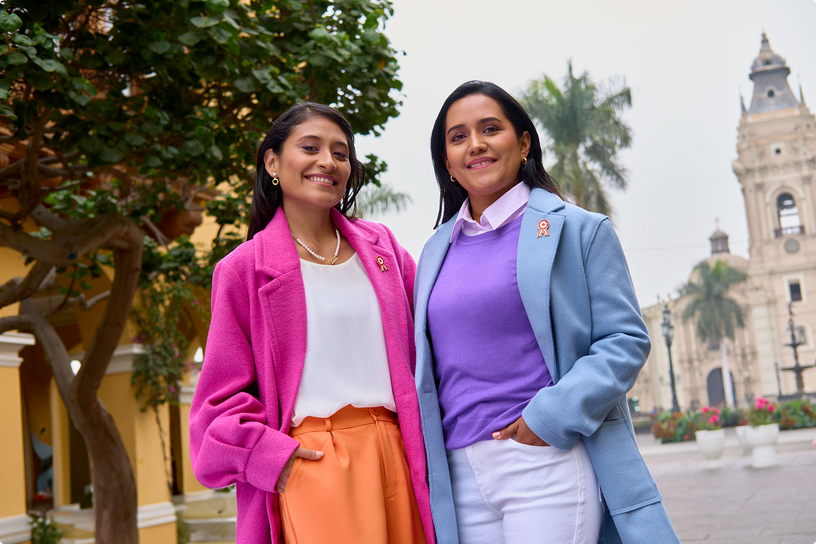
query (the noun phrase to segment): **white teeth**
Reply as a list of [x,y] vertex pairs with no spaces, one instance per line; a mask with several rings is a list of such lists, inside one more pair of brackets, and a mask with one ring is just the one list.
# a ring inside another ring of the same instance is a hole
[[314,177],[310,178],[312,181],[329,185],[333,185],[334,181],[330,179],[321,177]]
[[477,167],[492,163],[494,161],[488,160],[487,160],[475,164],[470,167],[472,168]]

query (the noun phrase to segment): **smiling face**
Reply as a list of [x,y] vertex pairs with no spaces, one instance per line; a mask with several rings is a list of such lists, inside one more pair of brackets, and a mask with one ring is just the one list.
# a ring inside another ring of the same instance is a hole
[[332,121],[320,116],[314,116],[294,127],[285,141],[279,154],[274,153],[271,149],[266,152],[264,160],[265,167],[268,173],[279,178],[284,209],[288,211],[297,209],[303,212],[326,211],[338,204],[343,197],[351,171],[348,142],[342,129]]
[[483,94],[473,94],[454,102],[447,111],[445,127],[445,164],[449,172],[469,194],[473,218],[478,220],[484,210],[520,181],[519,171],[523,159],[530,151],[530,134],[525,131],[519,138],[512,124],[504,114],[498,102]]

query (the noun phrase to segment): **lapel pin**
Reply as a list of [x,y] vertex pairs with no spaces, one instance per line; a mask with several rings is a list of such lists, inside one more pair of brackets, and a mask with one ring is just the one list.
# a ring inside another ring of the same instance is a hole
[[549,231],[548,233],[549,223],[546,219],[542,219],[538,224],[539,231],[537,237],[541,237],[542,235],[546,236],[550,236]]
[[380,266],[381,272],[384,272],[389,270],[381,256],[377,256],[376,261],[379,266]]

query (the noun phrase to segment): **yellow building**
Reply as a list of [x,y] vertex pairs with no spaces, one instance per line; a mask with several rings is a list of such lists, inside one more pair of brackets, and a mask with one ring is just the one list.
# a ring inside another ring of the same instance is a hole
[[[0,542],[7,544],[30,543],[30,512],[47,512],[52,522],[64,532],[64,544],[93,544],[94,523],[89,462],[84,441],[69,419],[44,351],[32,335],[11,332],[0,335],[0,434],[3,438],[0,458]],[[116,423],[129,458],[137,485],[139,538],[143,544],[177,544],[179,534],[192,535],[192,541],[235,542],[235,493],[207,490],[194,479],[190,462],[188,425],[190,405],[209,325],[188,311],[193,326],[188,336],[196,362],[180,393],[178,404],[161,406],[156,415],[152,410],[143,411],[131,382],[134,362],[146,349],[134,341],[136,324],[128,322],[97,395]],[[58,310],[63,297],[55,287],[39,292],[31,299],[39,312],[57,308],[49,319],[69,353],[76,356],[75,367],[90,344],[104,309],[104,302],[85,312],[77,306]],[[0,247],[0,285],[27,272],[22,256],[11,250]],[[107,269],[102,277],[91,280],[91,296],[110,289],[113,271]],[[205,221],[192,238],[199,243],[209,242],[215,234],[216,225]],[[0,143],[0,164],[10,164],[21,157],[15,148]],[[15,210],[18,203],[7,193],[0,195],[0,209]],[[0,309],[0,317],[18,314],[18,303]],[[177,519],[185,519],[179,531]],[[190,221],[190,213],[181,220]]]

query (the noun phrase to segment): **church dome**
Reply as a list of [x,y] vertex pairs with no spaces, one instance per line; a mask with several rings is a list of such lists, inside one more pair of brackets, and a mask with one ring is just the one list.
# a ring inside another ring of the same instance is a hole
[[752,63],[752,72],[767,70],[785,67],[786,65],[784,58],[772,51],[769,44],[769,40],[764,32],[762,33],[761,48],[759,55]]

